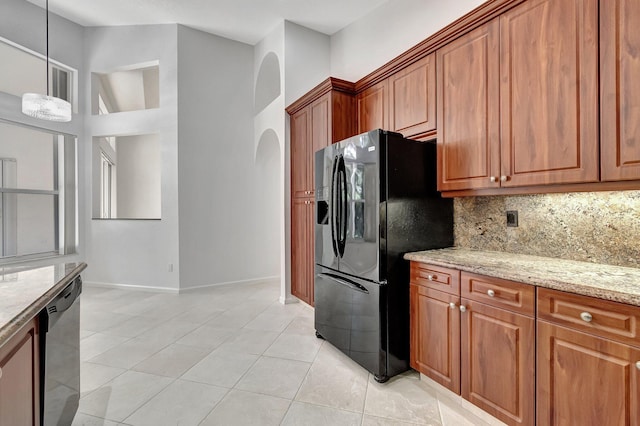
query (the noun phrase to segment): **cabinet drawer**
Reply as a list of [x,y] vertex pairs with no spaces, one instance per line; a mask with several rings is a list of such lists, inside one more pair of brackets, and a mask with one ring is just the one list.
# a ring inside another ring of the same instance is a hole
[[459,295],[460,293],[460,271],[452,269],[420,263],[421,262],[411,262],[411,274],[410,278],[412,283],[422,285],[452,294]]
[[598,336],[640,347],[640,308],[633,306],[615,302],[607,301],[587,296],[578,295],[549,289],[539,288],[537,301],[538,309],[538,318],[557,324]]
[[525,315],[534,316],[535,312],[535,287],[530,285],[466,272],[462,272],[461,279],[461,287],[462,297],[468,299],[481,302],[488,305],[508,310]]

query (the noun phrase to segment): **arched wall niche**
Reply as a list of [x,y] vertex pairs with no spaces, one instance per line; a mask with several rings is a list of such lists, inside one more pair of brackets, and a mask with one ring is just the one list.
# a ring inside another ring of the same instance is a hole
[[281,92],[281,78],[280,63],[277,56],[273,51],[266,54],[261,63],[256,81],[254,105],[256,115],[265,108],[272,102],[280,96]]

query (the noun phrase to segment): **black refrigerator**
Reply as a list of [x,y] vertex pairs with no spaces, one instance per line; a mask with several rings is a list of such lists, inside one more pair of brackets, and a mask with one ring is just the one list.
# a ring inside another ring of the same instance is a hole
[[401,257],[407,252],[453,246],[453,200],[442,198],[436,187],[436,144],[432,142],[418,142],[406,139],[401,134],[380,130],[376,130],[351,137],[315,153],[315,184],[316,188],[314,293],[316,335],[325,339],[372,373],[377,381],[383,382],[409,368],[409,263]]

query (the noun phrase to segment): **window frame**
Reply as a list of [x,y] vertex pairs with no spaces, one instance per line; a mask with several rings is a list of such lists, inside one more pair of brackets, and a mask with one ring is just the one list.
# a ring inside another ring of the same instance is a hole
[[[0,183],[0,197],[4,198],[4,194],[41,195],[53,195],[54,250],[32,253],[18,254],[6,256],[0,255],[0,266],[20,262],[69,255],[77,254],[78,242],[78,161],[77,148],[78,140],[77,136],[55,130],[0,118],[0,123],[14,126],[18,126],[32,130],[49,134],[54,138],[53,171],[53,190],[3,187]],[[0,245],[5,243],[1,240]]]

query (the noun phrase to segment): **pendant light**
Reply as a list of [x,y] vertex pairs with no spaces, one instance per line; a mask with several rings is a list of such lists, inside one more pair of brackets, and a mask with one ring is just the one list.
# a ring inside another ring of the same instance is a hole
[[72,117],[71,104],[64,100],[56,97],[50,96],[49,69],[49,17],[48,0],[46,0],[46,71],[47,95],[32,93],[25,93],[22,97],[22,112],[27,115],[39,119],[60,122],[70,122]]

